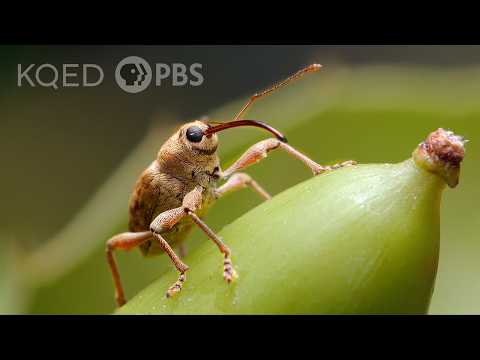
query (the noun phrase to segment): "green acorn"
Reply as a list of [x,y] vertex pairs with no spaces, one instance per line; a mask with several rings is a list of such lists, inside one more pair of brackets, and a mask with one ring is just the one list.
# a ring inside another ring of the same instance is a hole
[[190,265],[189,278],[181,294],[173,299],[163,298],[163,291],[176,280],[177,272],[171,271],[141,292],[116,313],[123,314],[425,314],[428,310],[438,265],[440,230],[440,200],[446,182],[452,188],[458,184],[460,164],[464,156],[464,139],[439,128],[415,149],[412,158],[397,164],[376,164],[351,166],[319,175],[287,190],[248,212],[227,226],[219,233],[233,251],[233,261],[241,277],[230,285],[223,283],[220,256],[215,246],[207,241],[184,261]]

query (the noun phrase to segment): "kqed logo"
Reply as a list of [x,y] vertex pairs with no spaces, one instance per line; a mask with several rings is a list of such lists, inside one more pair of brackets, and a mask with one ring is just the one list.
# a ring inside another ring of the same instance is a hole
[[[177,62],[169,63],[156,63],[152,66],[143,58],[136,56],[128,56],[118,63],[115,70],[115,81],[121,89],[128,93],[138,93],[144,91],[153,82],[155,87],[165,86],[182,87],[187,86],[196,87],[202,85],[204,81],[202,71],[203,65],[199,63],[186,64]],[[104,72],[100,65],[91,63],[79,64],[71,63],[59,65],[45,64],[17,64],[17,86],[44,87],[56,90],[73,87],[95,87],[101,85],[104,79]]]
[[115,79],[120,88],[129,93],[137,93],[143,91],[150,85],[152,78],[152,70],[150,66],[143,58],[136,56],[129,56],[118,63],[115,73]]

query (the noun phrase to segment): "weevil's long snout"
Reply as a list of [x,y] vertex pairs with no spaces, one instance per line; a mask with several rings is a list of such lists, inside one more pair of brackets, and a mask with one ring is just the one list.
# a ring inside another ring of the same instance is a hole
[[267,124],[263,122],[254,120],[238,120],[230,122],[222,123],[215,126],[210,127],[203,132],[207,136],[223,130],[235,127],[245,126],[249,126],[258,127],[266,130],[273,134],[276,138],[285,143],[287,143],[287,139],[284,135],[274,128]]

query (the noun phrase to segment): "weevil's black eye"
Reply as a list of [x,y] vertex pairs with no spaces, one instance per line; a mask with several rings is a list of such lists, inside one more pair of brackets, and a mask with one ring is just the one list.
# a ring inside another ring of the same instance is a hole
[[196,143],[201,141],[204,135],[203,131],[200,127],[194,126],[192,126],[187,129],[186,136],[189,141],[192,142]]

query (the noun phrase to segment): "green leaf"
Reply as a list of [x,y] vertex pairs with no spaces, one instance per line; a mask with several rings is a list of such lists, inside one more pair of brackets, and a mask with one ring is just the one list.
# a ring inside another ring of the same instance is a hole
[[140,293],[117,312],[121,314],[345,314],[386,313],[417,314],[426,313],[430,302],[438,262],[440,197],[444,184],[438,177],[419,168],[410,160],[394,165],[363,165],[346,168],[318,176],[289,189],[250,211],[224,228],[220,233],[233,252],[233,261],[240,275],[236,283],[228,286],[222,279],[222,258],[213,243],[206,243],[184,261],[190,266],[184,290],[173,299],[165,299],[164,292],[175,281],[177,273],[173,270]]

